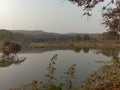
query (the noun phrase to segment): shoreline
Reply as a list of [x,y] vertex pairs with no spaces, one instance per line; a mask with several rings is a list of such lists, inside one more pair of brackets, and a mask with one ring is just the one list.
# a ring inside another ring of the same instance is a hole
[[28,47],[33,48],[94,48],[92,49],[97,48],[111,48],[120,49],[120,41],[106,41],[102,42],[92,41],[75,41],[77,42],[73,41],[58,41],[54,42],[50,41],[52,42],[48,42],[34,43],[30,43],[28,46]]

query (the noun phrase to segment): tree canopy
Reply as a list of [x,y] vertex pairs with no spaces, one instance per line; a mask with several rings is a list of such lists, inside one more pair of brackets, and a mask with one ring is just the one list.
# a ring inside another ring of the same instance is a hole
[[[107,0],[67,0],[70,1],[74,4],[76,4],[81,7],[82,6],[83,6],[83,10],[87,11],[91,11],[95,6],[102,2],[105,2]],[[120,0],[108,0],[107,4],[103,6],[102,10],[103,8],[103,10],[107,8],[109,5],[114,4],[118,7],[120,6]],[[86,14],[90,15],[87,13],[86,13]]]
[[[102,23],[106,25],[104,26],[108,29],[107,30],[118,32],[120,32],[120,0],[107,0],[107,1],[105,5],[104,4],[101,10],[102,12],[103,22]],[[94,6],[96,6],[100,3],[104,3],[106,0],[67,0],[69,1],[73,3],[73,4],[77,4],[79,7],[83,7],[83,11],[84,11],[83,15],[91,16],[92,14],[92,9],[96,7]],[[115,7],[112,7],[113,4]]]

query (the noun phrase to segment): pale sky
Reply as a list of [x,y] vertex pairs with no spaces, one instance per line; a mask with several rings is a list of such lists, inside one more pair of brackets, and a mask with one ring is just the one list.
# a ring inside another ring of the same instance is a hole
[[64,33],[76,32],[77,33],[100,33],[105,31],[105,30],[104,26],[100,24],[102,20],[99,10],[94,10],[93,16],[87,22],[87,17],[81,17],[83,12],[82,11],[77,5],[73,5],[72,3],[67,1],[63,2],[65,0],[0,0],[0,27],[1,29],[16,30],[42,30],[47,32]]

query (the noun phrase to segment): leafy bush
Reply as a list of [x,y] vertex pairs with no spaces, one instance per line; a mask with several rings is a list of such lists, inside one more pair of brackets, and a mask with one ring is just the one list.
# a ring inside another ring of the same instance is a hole
[[56,70],[55,66],[57,58],[58,55],[56,53],[51,59],[49,64],[47,68],[47,73],[45,74],[43,78],[40,82],[38,81],[33,81],[32,83],[25,85],[24,85],[19,88],[12,88],[9,90],[69,90],[73,88],[72,80],[76,79],[75,78],[75,70],[76,64],[73,64],[63,75],[58,82],[57,79],[56,81],[54,74],[55,76],[55,70]]

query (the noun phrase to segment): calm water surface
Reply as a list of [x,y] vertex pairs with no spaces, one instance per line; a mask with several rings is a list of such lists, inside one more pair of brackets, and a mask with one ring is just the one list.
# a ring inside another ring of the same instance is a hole
[[87,53],[85,53],[82,51],[78,53],[73,52],[75,51],[69,50],[57,50],[55,51],[51,51],[40,53],[30,53],[18,54],[19,57],[26,57],[27,59],[23,62],[19,64],[11,64],[10,66],[2,67],[0,65],[0,90],[7,90],[12,87],[19,87],[24,84],[27,84],[33,81],[34,80],[41,80],[44,75],[47,71],[46,68],[48,65],[52,56],[55,54],[58,54],[58,58],[56,62],[56,69],[55,76],[58,81],[61,75],[62,76],[65,71],[73,64],[77,64],[76,71],[76,75],[77,79],[73,81],[75,85],[80,85],[85,79],[86,78],[94,71],[98,69],[102,64],[96,63],[94,62],[97,61],[101,61],[99,60],[106,61],[110,60],[110,58],[105,56],[101,54],[97,54],[92,50],[91,50]]

